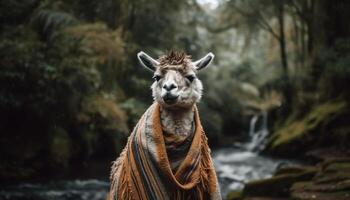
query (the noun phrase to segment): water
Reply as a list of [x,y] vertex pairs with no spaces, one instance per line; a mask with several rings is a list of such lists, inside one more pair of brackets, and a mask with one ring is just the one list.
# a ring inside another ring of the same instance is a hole
[[[268,115],[266,112],[259,115],[252,116],[249,129],[250,141],[242,144],[237,144],[229,148],[223,148],[213,151],[212,155],[223,197],[225,197],[229,191],[242,189],[247,182],[269,177],[274,173],[279,166],[284,165],[295,165],[295,162],[287,160],[275,159],[258,154],[264,147],[266,143],[266,138],[269,133],[267,125]],[[75,180],[57,181],[46,183],[25,183],[0,189],[0,200],[105,200],[109,188],[109,184],[106,180],[88,179],[86,180]]]
[[267,140],[267,136],[269,135],[268,124],[268,114],[265,110],[265,112],[263,112],[259,115],[255,115],[251,118],[249,130],[250,142],[246,143],[245,146],[248,150],[256,152],[258,152],[262,151],[265,147]]
[[4,189],[0,189],[0,199],[3,200],[105,200],[109,187],[109,183],[105,181],[94,179],[90,179],[88,180],[79,180],[63,181],[59,181],[44,183],[25,183],[14,186],[11,186]]
[[[272,174],[281,164],[292,165],[293,162],[286,160],[280,160],[262,156],[257,153],[238,147],[233,147],[229,148],[224,148],[214,151],[212,155],[214,163],[216,169],[221,191],[224,198],[229,191],[241,189],[244,187],[244,183],[254,180],[270,177]],[[25,183],[0,189],[0,200],[105,200],[109,188],[109,184],[106,180],[89,179],[87,180],[75,180],[57,181],[45,183]]]
[[247,182],[261,179],[271,177],[278,167],[284,165],[296,165],[296,162],[285,160],[272,158],[259,154],[265,147],[269,133],[268,126],[268,114],[266,111],[252,116],[249,126],[249,134],[250,140],[245,143],[236,143],[235,147],[220,149],[213,152],[213,159],[221,189],[222,195],[224,198],[229,191],[242,189]]
[[251,151],[243,148],[235,147],[230,148],[224,148],[214,151],[213,152],[213,159],[219,182],[221,191],[223,197],[225,197],[229,191],[242,189],[245,183],[253,180],[257,180],[270,177],[276,170],[279,166],[292,165],[296,163],[288,160],[276,159],[260,155],[256,152]]

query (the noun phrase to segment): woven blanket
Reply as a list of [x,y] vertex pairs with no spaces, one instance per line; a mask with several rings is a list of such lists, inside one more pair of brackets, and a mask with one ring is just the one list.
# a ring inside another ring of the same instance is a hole
[[[114,163],[112,167],[111,177],[111,186],[109,196],[109,200],[127,200],[131,199],[138,200],[166,200],[203,199],[214,200],[221,199],[216,175],[210,154],[210,150],[207,143],[207,139],[200,122],[197,108],[194,109],[194,122],[195,127],[193,133],[188,136],[189,138],[179,139],[173,136],[166,136],[170,133],[163,134],[160,118],[160,104],[154,103],[144,114],[139,121],[130,136],[126,146],[120,156]],[[170,149],[174,149],[174,152],[166,152]],[[167,148],[170,144],[172,148]]]

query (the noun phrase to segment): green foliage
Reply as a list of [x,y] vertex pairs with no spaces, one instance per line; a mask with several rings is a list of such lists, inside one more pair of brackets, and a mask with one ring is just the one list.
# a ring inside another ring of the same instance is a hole
[[[281,1],[272,0],[261,2],[249,0],[223,1],[215,11],[199,5],[197,1],[177,0],[160,1],[128,0],[75,1],[67,0],[41,0],[19,1],[0,1],[1,36],[0,43],[0,105],[1,119],[0,155],[6,162],[0,164],[1,176],[21,178],[34,176],[50,166],[55,171],[64,168],[69,169],[71,165],[84,163],[92,159],[114,159],[126,142],[127,135],[145,110],[152,102],[151,91],[152,75],[137,63],[136,53],[142,50],[156,57],[171,49],[184,50],[195,59],[210,51],[216,54],[215,65],[198,75],[205,87],[202,101],[199,105],[202,120],[211,144],[221,144],[225,137],[246,134],[250,114],[273,109],[288,101],[282,98],[286,80],[281,75],[278,38],[277,9]],[[316,11],[309,10],[311,6],[298,0],[285,0],[285,38],[292,89],[288,93],[294,100],[292,107],[296,110],[282,117],[274,115],[288,129],[298,118],[313,115],[314,110],[309,105],[318,102],[326,102],[335,97],[346,101],[350,96],[344,85],[349,84],[349,38],[321,38],[334,33],[322,26],[317,26],[322,34],[318,34],[311,22],[312,16],[315,23],[320,21]],[[294,136],[308,128],[303,125],[293,125],[290,131]],[[348,127],[334,131],[342,138],[348,138]],[[316,6],[322,10],[322,4],[318,2]],[[317,126],[320,120],[316,116]]]
[[32,19],[32,22],[39,34],[44,40],[52,40],[59,31],[68,26],[70,26],[78,23],[75,17],[68,13],[60,11],[56,11],[47,9],[40,9],[34,16]]
[[[26,105],[34,110],[38,109],[40,113],[42,107],[50,106],[54,97],[47,87],[48,84],[54,84],[53,74],[55,70],[49,65],[44,62],[44,55],[42,51],[44,45],[38,41],[34,32],[26,27],[19,27],[12,30],[11,29],[13,38],[3,38],[0,43],[1,59],[2,70],[1,79],[3,86],[1,90],[1,106],[4,110],[8,108],[19,109],[29,103]],[[41,105],[35,104],[38,99],[42,99]],[[43,96],[42,94],[45,90],[48,94]],[[31,53],[35,51],[35,55]]]
[[121,106],[126,112],[129,117],[128,123],[129,125],[129,127],[134,127],[137,123],[140,117],[144,113],[148,106],[148,105],[134,98],[129,98],[129,99],[122,103]]
[[[178,28],[182,21],[177,16],[178,11],[187,1],[172,1],[161,5],[157,2],[110,0],[91,2],[61,0],[59,1],[46,0],[44,1],[27,1],[22,4],[16,1],[1,2],[1,19],[10,20],[1,25],[2,29],[0,43],[0,84],[0,112],[4,114],[0,118],[4,123],[0,127],[0,132],[5,133],[0,136],[0,155],[3,161],[0,167],[2,169],[1,178],[12,178],[21,179],[55,171],[68,170],[74,165],[81,165],[91,159],[101,159],[114,160],[125,144],[128,133],[152,100],[149,88],[151,77],[136,63],[135,54],[140,45],[151,53],[158,49],[172,49]],[[181,47],[183,43],[176,43],[175,47]],[[13,10],[8,12],[10,6]]]
[[[347,116],[343,114],[346,113],[347,105],[344,101],[337,101],[333,102],[327,102],[313,107],[310,112],[305,115],[302,119],[289,119],[283,124],[276,128],[273,135],[270,139],[268,145],[268,149],[273,152],[280,155],[286,155],[292,153],[296,154],[302,151],[308,150],[316,148],[323,142],[320,141],[327,141],[328,145],[331,145],[332,137],[337,138],[342,136],[334,134],[336,129],[342,129],[348,125],[346,124],[339,124],[337,121]],[[335,129],[333,124],[338,124]]]
[[98,132],[97,128],[108,130],[115,133],[122,134],[128,134],[128,127],[126,123],[127,117],[123,110],[120,107],[113,99],[109,99],[102,96],[93,96],[91,97],[87,97],[82,104],[81,112],[78,116],[79,123],[83,123],[87,125],[92,128],[91,131],[94,132]]
[[[128,131],[127,118],[116,102],[125,99],[124,93],[121,89],[117,80],[122,80],[126,72],[124,54],[124,47],[121,37],[121,30],[110,30],[104,23],[80,23],[73,13],[67,12],[63,2],[53,4],[47,1],[32,9],[32,13],[28,13],[26,23],[19,22],[17,26],[6,26],[1,38],[0,45],[1,66],[0,81],[3,86],[0,90],[0,111],[6,115],[0,116],[4,123],[0,131],[4,133],[0,138],[1,155],[7,162],[3,165],[5,178],[10,176],[21,178],[52,170],[58,170],[69,168],[73,160],[85,160],[101,151],[106,150],[106,155],[113,156],[121,150]],[[18,172],[23,170],[23,168],[31,169],[31,173],[22,175]],[[16,142],[19,146],[16,150],[10,147]],[[9,164],[13,162],[18,162],[17,167]],[[11,167],[12,172],[5,176]],[[45,165],[51,166],[43,171]],[[105,138],[109,138],[107,144]],[[109,149],[104,148],[105,144]]]

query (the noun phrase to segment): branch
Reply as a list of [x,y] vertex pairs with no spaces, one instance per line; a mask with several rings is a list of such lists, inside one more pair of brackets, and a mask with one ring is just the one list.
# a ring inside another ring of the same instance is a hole
[[[226,31],[230,29],[238,26],[239,25],[237,21],[236,22],[232,22],[228,24],[224,25],[221,27],[214,27],[216,28],[208,26],[207,27],[208,31],[214,33],[220,33]],[[234,5],[232,5],[234,9],[238,11],[241,14],[245,16],[246,16],[246,14]],[[230,18],[229,16],[228,18]]]
[[304,14],[302,8],[300,8],[297,4],[295,0],[292,0],[291,2],[294,9],[295,9],[296,13],[300,18],[302,20],[306,22],[307,22],[307,18]]
[[261,14],[262,13],[259,13],[261,16],[260,20],[258,20],[258,26],[259,24],[261,28],[269,32],[275,39],[280,40],[280,36],[276,33],[270,25],[263,17]]
[[[265,18],[259,10],[253,7],[253,5],[249,4],[253,13],[257,13],[258,15],[257,23],[259,27],[265,30],[271,34],[272,36],[278,40],[280,40],[280,36],[276,33]],[[212,32],[216,33],[225,31],[238,25],[238,22],[234,22],[234,23],[229,24],[222,27],[217,28],[207,27],[210,32]],[[251,12],[247,12],[241,9],[237,6],[235,4],[231,4],[232,8],[238,13],[247,18],[251,18],[252,17],[252,13]]]
[[212,33],[220,33],[228,30],[237,26],[237,23],[230,23],[232,24],[228,24],[221,27],[214,27],[216,28],[208,26],[207,25],[207,30]]
[[249,4],[250,8],[256,13],[257,13],[258,16],[258,20],[257,21],[259,26],[263,29],[270,33],[275,39],[280,40],[280,36],[275,32],[268,22],[268,21],[263,15],[260,11],[262,9],[258,9],[254,7],[250,2]]

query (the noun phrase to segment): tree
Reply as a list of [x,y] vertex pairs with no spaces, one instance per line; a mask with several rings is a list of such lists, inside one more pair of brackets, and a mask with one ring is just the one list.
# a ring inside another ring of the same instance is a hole
[[[285,17],[287,14],[286,12],[287,0],[281,0],[257,1],[247,0],[235,1],[231,0],[226,3],[223,9],[222,15],[226,22],[222,27],[216,28],[215,31],[225,31],[230,27],[241,28],[245,28],[251,31],[263,30],[267,32],[278,42],[279,46],[280,58],[281,66],[280,87],[283,91],[285,101],[283,115],[286,115],[292,103],[292,88],[290,81],[287,50],[285,32]],[[276,29],[273,23],[277,19],[277,27]],[[246,24],[243,26],[240,24]]]

